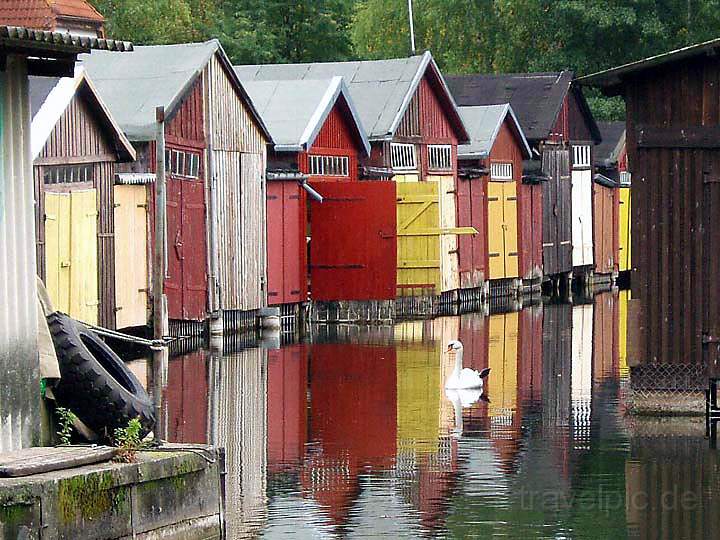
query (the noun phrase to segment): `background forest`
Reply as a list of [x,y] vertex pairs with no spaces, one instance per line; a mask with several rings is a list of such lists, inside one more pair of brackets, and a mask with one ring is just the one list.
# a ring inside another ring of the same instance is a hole
[[[720,36],[720,0],[413,0],[417,51],[431,50],[443,71],[449,73],[549,71],[569,68],[582,75],[693,43]],[[403,56],[410,54],[407,0],[91,0],[107,19],[108,36],[131,40],[138,44],[158,44],[219,38],[234,63],[298,62],[380,58]],[[620,119],[624,113],[623,103],[590,95],[589,100],[598,119]]]

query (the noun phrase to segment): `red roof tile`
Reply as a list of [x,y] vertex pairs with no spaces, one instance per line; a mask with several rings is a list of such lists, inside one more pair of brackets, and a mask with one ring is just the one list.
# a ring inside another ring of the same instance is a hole
[[57,19],[67,17],[90,21],[96,23],[102,23],[104,19],[93,7],[83,0],[1,0],[0,5],[0,24],[47,30],[54,30],[57,26]]

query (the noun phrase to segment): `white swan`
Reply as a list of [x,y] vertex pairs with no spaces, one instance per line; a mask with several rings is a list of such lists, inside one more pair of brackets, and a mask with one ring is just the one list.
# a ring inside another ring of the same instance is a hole
[[454,390],[463,389],[475,389],[483,387],[483,380],[490,374],[490,368],[486,368],[479,372],[473,369],[462,367],[463,352],[464,348],[460,341],[454,340],[448,343],[447,353],[454,351],[456,356],[455,368],[445,384],[445,388]]
[[473,389],[445,389],[446,398],[453,404],[455,420],[455,427],[450,434],[455,436],[459,436],[463,434],[464,429],[462,409],[470,407],[483,397],[483,392],[482,388],[477,388]]

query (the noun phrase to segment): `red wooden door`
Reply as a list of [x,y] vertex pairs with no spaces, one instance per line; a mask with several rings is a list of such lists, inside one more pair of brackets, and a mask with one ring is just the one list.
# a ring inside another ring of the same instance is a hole
[[270,305],[297,303],[303,302],[307,297],[307,279],[306,214],[306,205],[305,192],[296,181],[273,181],[267,183],[268,257],[268,301]]
[[310,205],[311,240],[310,256],[312,299],[322,301],[345,300],[371,300],[394,299],[396,291],[396,271],[397,249],[396,228],[397,224],[395,183],[391,182],[335,182],[314,184],[324,198],[322,203],[315,201]]
[[202,180],[189,180],[169,177],[167,184],[167,257],[168,265],[165,283],[165,291],[168,301],[168,313],[171,320],[203,320],[206,314],[207,286],[206,222],[204,184]]
[[457,199],[458,227],[464,227],[473,226],[479,233],[475,235],[458,235],[458,241],[460,278],[462,288],[474,288],[482,286],[484,281],[487,277],[487,236],[485,200],[485,180],[481,178],[471,180],[460,178],[457,183]]
[[167,408],[168,420],[168,437],[171,442],[184,443],[199,443],[204,444],[208,442],[208,431],[207,427],[208,411],[208,389],[207,352],[199,350],[171,359],[168,364]]

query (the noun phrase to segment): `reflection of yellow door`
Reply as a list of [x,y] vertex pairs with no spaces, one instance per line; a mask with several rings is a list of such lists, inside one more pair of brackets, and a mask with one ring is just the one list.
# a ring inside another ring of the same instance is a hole
[[619,191],[620,198],[619,203],[619,271],[631,270],[631,235],[630,214],[631,208],[630,187],[621,187]]
[[618,324],[619,330],[619,372],[621,376],[627,376],[629,373],[629,368],[627,362],[627,329],[628,301],[630,297],[630,291],[620,291],[618,299],[619,305],[619,326]]
[[517,198],[517,197],[515,182],[488,181],[488,233],[489,279],[500,279],[518,277],[519,273],[518,264]]
[[115,282],[117,318],[117,328],[147,325],[148,313],[147,217],[147,191],[145,185],[117,185],[114,189],[115,213],[115,257],[116,271]]
[[439,438],[440,413],[439,409],[441,389],[441,375],[439,362],[440,352],[439,342],[398,347],[397,352],[397,433],[398,447],[399,451],[422,452],[436,452]]
[[45,193],[46,276],[47,288],[56,310],[62,311],[74,318],[92,324],[97,324],[98,314],[97,210],[96,200],[95,189],[68,193]]
[[489,339],[488,360],[491,373],[488,380],[489,414],[493,421],[500,424],[510,424],[517,405],[517,384],[518,380],[517,367],[518,345],[518,312],[489,316]]

